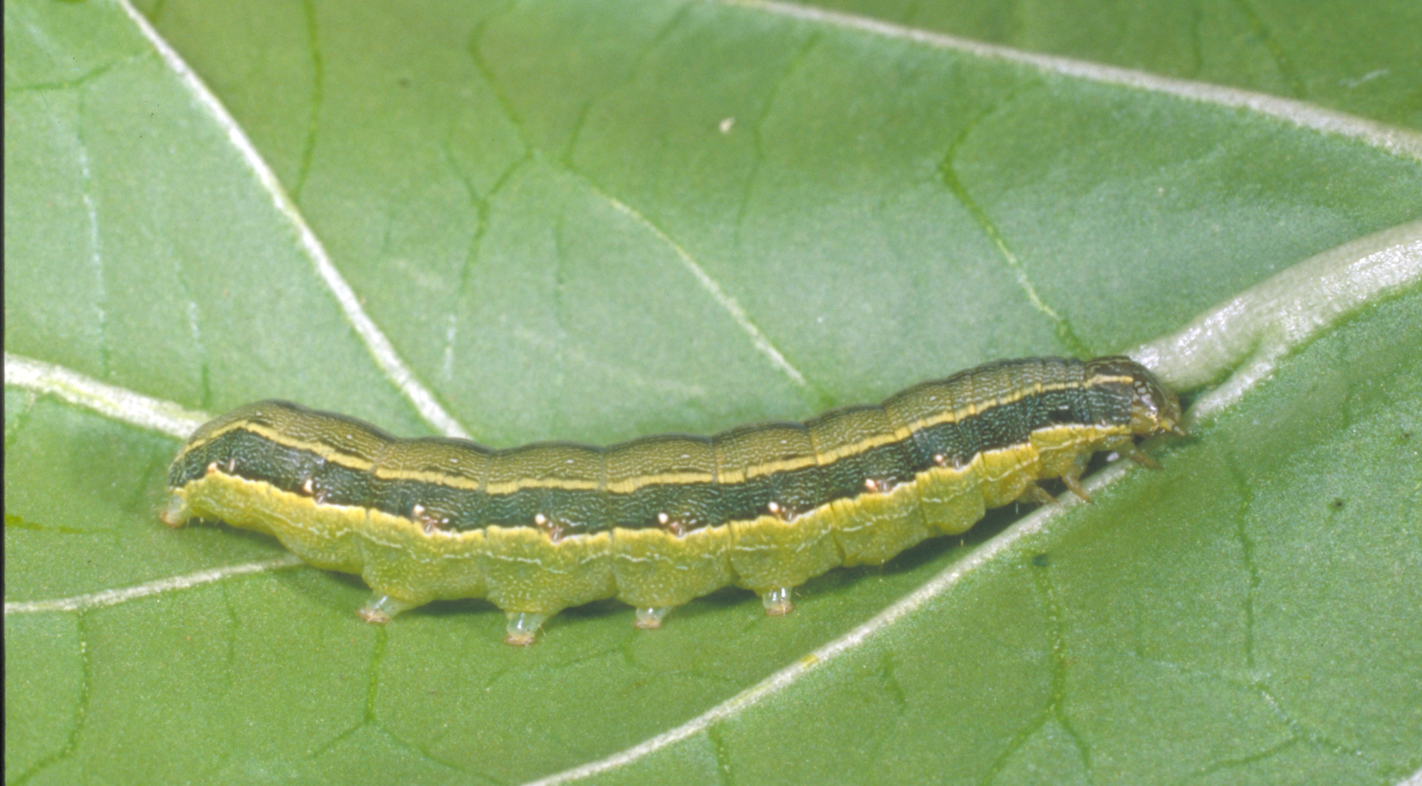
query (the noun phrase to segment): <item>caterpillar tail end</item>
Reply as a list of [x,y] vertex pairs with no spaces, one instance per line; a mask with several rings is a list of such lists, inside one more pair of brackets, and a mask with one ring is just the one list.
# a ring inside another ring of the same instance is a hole
[[159,512],[159,519],[170,528],[180,527],[193,517],[191,510],[186,501],[181,495],[174,493],[169,498]]
[[793,611],[792,590],[788,587],[782,587],[762,593],[762,601],[767,616],[782,616],[787,615]]
[[526,612],[507,612],[508,622],[504,642],[514,646],[527,646],[534,643],[536,634],[540,626],[548,618],[545,614]]

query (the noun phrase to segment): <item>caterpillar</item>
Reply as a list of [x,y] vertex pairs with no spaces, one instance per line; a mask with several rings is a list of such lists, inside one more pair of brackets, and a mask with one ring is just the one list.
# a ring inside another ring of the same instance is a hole
[[966,532],[991,508],[1017,501],[1055,501],[1036,481],[1060,476],[1069,490],[1087,499],[1078,479],[1094,451],[1124,449],[1144,464],[1152,462],[1134,447],[1135,438],[1181,431],[1179,400],[1144,367],[1124,356],[1084,360],[1044,358],[998,361],[906,389],[881,404],[832,409],[806,422],[772,422],[731,429],[709,437],[678,434],[651,436],[605,447],[545,442],[500,451],[449,437],[401,439],[356,419],[271,399],[241,407],[199,427],[170,466],[164,522],[173,527],[204,518],[271,534],[304,561],[319,568],[359,574],[374,592],[359,614],[368,622],[386,622],[402,611],[439,599],[486,598],[508,615],[506,642],[530,645],[543,621],[560,610],[613,596],[635,607],[637,627],[658,628],[669,609],[733,583],[759,593],[770,616],[792,611],[792,588],[838,565],[880,564],[927,537]]

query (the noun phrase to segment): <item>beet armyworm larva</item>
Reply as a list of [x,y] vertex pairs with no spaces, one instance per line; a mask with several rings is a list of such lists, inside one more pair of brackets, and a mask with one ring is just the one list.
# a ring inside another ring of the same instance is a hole
[[772,422],[732,429],[713,436],[657,435],[605,447],[553,442],[497,451],[469,441],[440,438],[399,439],[356,419],[269,400],[239,408],[200,427],[171,465],[165,522],[176,527],[191,518],[213,519],[271,534],[310,565],[360,575],[375,593],[360,612],[367,621],[384,622],[404,610],[438,599],[486,598],[508,614],[507,642],[528,645],[542,622],[562,609],[613,596],[635,607],[638,627],[657,628],[668,610],[729,584],[756,591],[772,616],[791,611],[791,589],[836,566],[883,563],[924,538],[967,531],[991,508],[1019,500],[1051,500],[1036,481],[1056,477],[1084,497],[1077,479],[1094,451],[1134,448],[1134,438],[1181,431],[1179,401],[1147,369],[1123,356],[1084,361],[1050,358],[999,361],[912,387],[879,404],[834,409],[804,423]]

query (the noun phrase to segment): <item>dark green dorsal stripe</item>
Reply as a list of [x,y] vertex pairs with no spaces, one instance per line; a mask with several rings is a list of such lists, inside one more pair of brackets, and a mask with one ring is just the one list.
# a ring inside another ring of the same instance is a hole
[[[463,531],[488,526],[532,526],[538,518],[565,534],[665,526],[662,516],[688,531],[761,516],[774,506],[790,515],[865,493],[867,479],[885,488],[907,481],[936,464],[964,465],[979,453],[1021,445],[1033,430],[1063,424],[1123,426],[1130,422],[1131,379],[1092,373],[1088,363],[1060,359],[1030,359],[995,363],[905,390],[879,405],[830,411],[804,424],[765,424],[728,431],[710,438],[673,435],[649,437],[605,448],[561,443],[495,451],[468,441],[440,439],[400,440],[355,419],[307,410],[281,401],[253,406],[262,416],[233,417],[236,426],[205,441],[198,435],[171,469],[170,485],[176,488],[203,475],[210,466],[291,492],[310,494],[329,504],[370,507],[400,516],[438,521],[442,527]],[[712,468],[747,478],[739,482],[655,482],[655,477],[710,477]],[[520,487],[520,479],[565,482],[585,488]],[[810,444],[830,446],[837,458],[821,467]],[[423,479],[381,477],[366,467],[390,467]],[[630,477],[641,485],[623,494],[609,488]],[[912,429],[905,440],[894,435],[908,422],[933,423]],[[483,493],[490,485],[513,489],[506,493]],[[463,488],[439,479],[456,476]],[[796,468],[762,471],[782,464]],[[955,414],[971,407],[977,414]]]

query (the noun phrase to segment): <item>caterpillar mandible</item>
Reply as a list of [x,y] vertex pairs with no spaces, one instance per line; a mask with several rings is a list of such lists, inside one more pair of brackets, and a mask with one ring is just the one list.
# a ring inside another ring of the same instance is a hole
[[400,439],[357,419],[272,400],[244,406],[201,426],[180,450],[169,471],[170,499],[161,516],[172,527],[197,517],[268,533],[312,566],[360,575],[374,592],[360,613],[369,622],[385,622],[402,611],[439,599],[486,598],[507,614],[509,644],[530,644],[542,622],[562,609],[614,596],[636,608],[635,625],[656,629],[670,609],[730,584],[758,592],[771,616],[792,611],[791,589],[838,565],[880,564],[927,537],[965,532],[991,508],[1019,500],[1052,501],[1036,481],[1060,476],[1071,491],[1086,497],[1077,479],[1095,451],[1134,448],[1135,438],[1181,432],[1179,399],[1142,366],[1124,356],[1084,360],[1045,358],[997,361],[906,389],[880,404],[832,409],[806,422],[772,422],[730,429],[710,437],[676,434],[645,437],[606,447],[547,442],[503,450],[448,438]]

